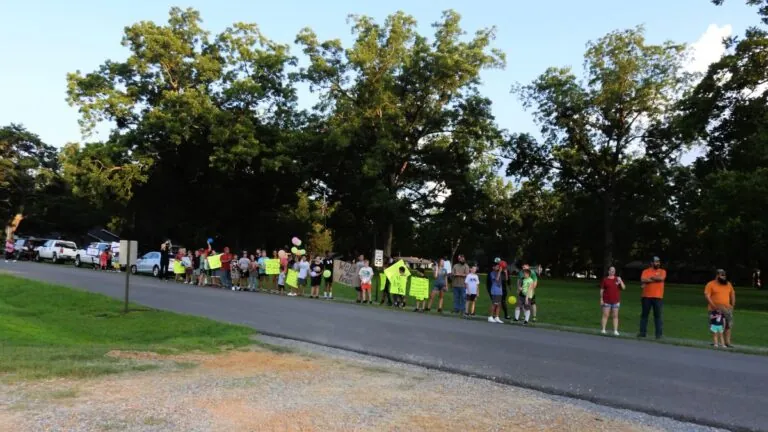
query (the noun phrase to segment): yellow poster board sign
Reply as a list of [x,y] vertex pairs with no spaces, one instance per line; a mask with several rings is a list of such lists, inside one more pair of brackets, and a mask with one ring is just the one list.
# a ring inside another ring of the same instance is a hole
[[267,259],[266,262],[265,267],[265,271],[267,275],[278,275],[280,272],[280,260],[278,259]]
[[400,267],[404,267],[405,270],[404,275],[409,277],[411,274],[408,266],[403,260],[399,260],[391,266],[385,269],[384,273],[389,280],[393,283],[395,278],[400,274],[399,271]]
[[176,260],[173,264],[173,270],[174,274],[183,274],[185,273],[185,269],[181,261],[180,260]]
[[298,272],[294,270],[290,269],[287,273],[286,278],[286,285],[295,288],[299,287],[298,286]]
[[408,282],[408,276],[401,275],[397,274],[391,282],[390,293],[393,295],[400,295],[405,296]]
[[427,299],[429,296],[429,280],[426,278],[416,277],[412,277],[410,285],[410,295],[419,301]]
[[380,273],[379,276],[379,290],[382,291],[384,290],[386,286],[387,278],[385,274],[384,273]]
[[212,255],[207,258],[210,270],[215,270],[221,268],[221,254],[217,254],[219,255]]

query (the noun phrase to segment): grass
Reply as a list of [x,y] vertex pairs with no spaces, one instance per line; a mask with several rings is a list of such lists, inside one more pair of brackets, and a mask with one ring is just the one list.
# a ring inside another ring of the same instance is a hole
[[[598,281],[541,279],[537,293],[538,313],[538,326],[551,327],[573,331],[593,333],[600,329],[600,314]],[[706,304],[703,294],[703,286],[693,285],[667,284],[665,289],[664,308],[664,335],[672,342],[685,345],[699,346],[711,341]],[[749,287],[736,287],[736,305],[734,317],[733,342],[738,346],[768,348],[768,291],[757,291]],[[626,335],[635,335],[638,329],[640,312],[640,283],[629,283],[626,291],[622,293],[620,316],[620,330]],[[481,284],[476,309],[477,315],[488,315],[490,303],[485,287],[485,275],[481,275]],[[348,301],[354,301],[357,293],[352,287],[334,284],[334,297]],[[444,310],[448,316],[452,309],[453,301],[452,289],[445,295]],[[653,320],[652,313],[649,322],[649,335],[653,336]],[[413,305],[415,301],[409,296],[408,304]],[[437,308],[437,298],[432,311],[433,315]],[[508,306],[511,315],[515,306]]]
[[123,303],[105,296],[6,275],[0,274],[0,377],[7,379],[33,379],[59,376],[88,377],[131,370],[149,370],[157,365],[109,357],[104,354],[112,350],[135,351],[151,351],[161,353],[179,353],[192,351],[215,352],[224,348],[244,346],[252,343],[250,336],[255,332],[249,328],[221,323],[202,318],[171,313],[133,305],[129,314],[122,314]]

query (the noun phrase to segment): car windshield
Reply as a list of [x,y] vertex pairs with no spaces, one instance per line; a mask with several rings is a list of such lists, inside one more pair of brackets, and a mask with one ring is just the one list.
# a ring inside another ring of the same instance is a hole
[[77,247],[75,243],[73,242],[69,242],[63,241],[57,243],[57,246],[70,249],[76,249]]

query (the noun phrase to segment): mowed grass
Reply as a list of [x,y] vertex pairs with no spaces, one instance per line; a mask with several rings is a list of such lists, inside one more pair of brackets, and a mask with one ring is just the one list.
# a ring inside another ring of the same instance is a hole
[[[599,331],[601,314],[598,281],[541,279],[537,291],[538,325],[562,327],[589,332]],[[689,341],[707,342],[711,341],[706,303],[703,286],[691,285],[667,284],[665,289],[664,308],[664,337],[682,342]],[[757,291],[750,287],[737,287],[734,318],[733,341],[737,346],[768,347],[768,291]],[[639,283],[629,283],[622,295],[620,314],[620,331],[626,336],[634,336],[639,328],[641,290]],[[477,316],[488,316],[490,303],[485,286],[485,275],[481,275],[481,284],[476,309]],[[355,288],[334,284],[334,297],[354,302],[356,296]],[[453,306],[453,294],[450,288],[444,299],[444,313],[449,316]],[[648,333],[653,340],[653,316],[651,312]],[[415,303],[415,298],[408,297],[409,312]],[[431,313],[436,314],[437,304],[436,298]],[[515,306],[508,305],[510,316]],[[612,328],[609,319],[608,328]]]
[[63,287],[0,274],[0,377],[7,380],[44,378],[57,376],[88,377],[130,370],[146,370],[157,366],[151,364],[114,358],[106,355],[110,350],[137,351],[151,351],[164,354],[194,351],[214,352],[224,348],[244,346],[251,343],[252,329],[221,323],[198,317],[182,315],[132,305],[128,314],[123,314],[123,303],[98,294],[94,294]]

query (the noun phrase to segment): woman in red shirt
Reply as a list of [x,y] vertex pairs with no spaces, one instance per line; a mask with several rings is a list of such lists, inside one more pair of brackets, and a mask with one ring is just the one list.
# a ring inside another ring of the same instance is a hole
[[620,291],[626,289],[626,286],[620,277],[615,276],[616,271],[614,267],[610,267],[607,276],[601,281],[600,288],[600,304],[602,309],[601,330],[601,334],[606,334],[606,326],[609,315],[612,311],[613,321],[614,336],[619,336],[618,328],[619,320],[620,296]]

